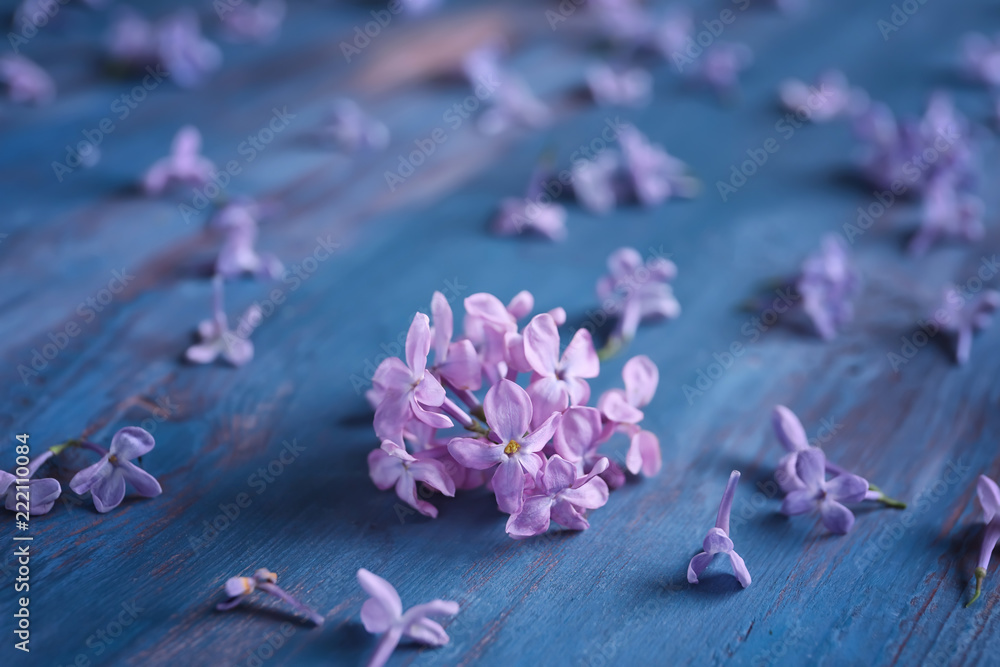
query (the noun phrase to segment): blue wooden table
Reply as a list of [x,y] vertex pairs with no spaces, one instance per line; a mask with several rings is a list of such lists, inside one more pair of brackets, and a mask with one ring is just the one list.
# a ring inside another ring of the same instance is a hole
[[[736,10],[721,39],[748,43],[757,56],[737,101],[726,104],[685,85],[667,63],[655,66],[655,100],[638,111],[595,107],[575,94],[597,52],[588,48],[582,9],[551,30],[543,4],[449,3],[438,14],[411,21],[398,16],[347,63],[340,46],[383,5],[293,2],[279,40],[267,45],[224,45],[224,65],[201,90],[160,83],[122,120],[111,105],[136,84],[107,77],[98,64],[107,15],[69,6],[22,49],[57,79],[59,100],[38,109],[3,104],[0,158],[0,322],[2,467],[13,469],[15,434],[28,432],[34,452],[81,434],[104,444],[124,425],[142,425],[158,442],[143,464],[163,485],[162,497],[128,499],[105,516],[68,491],[51,513],[31,521],[31,656],[13,649],[16,565],[13,514],[2,530],[2,664],[79,665],[362,664],[376,644],[358,619],[364,596],[354,577],[362,566],[394,582],[407,606],[439,597],[459,602],[460,614],[444,623],[452,641],[441,649],[401,646],[391,665],[901,664],[994,665],[1000,660],[999,579],[991,572],[979,603],[965,610],[983,526],[973,490],[977,475],[1000,476],[1000,329],[978,336],[970,365],[957,367],[945,345],[929,344],[897,371],[889,363],[949,282],[965,283],[1000,247],[996,223],[978,246],[947,246],[915,261],[901,250],[920,213],[913,202],[898,203],[850,247],[865,281],[853,325],[829,344],[787,322],[750,336],[742,304],[762,283],[794,273],[802,258],[874,200],[852,177],[856,143],[843,121],[777,133],[776,86],[789,75],[810,79],[834,65],[903,116],[920,114],[931,91],[945,88],[974,122],[990,123],[991,97],[955,75],[958,40],[967,31],[1000,28],[1000,13],[988,3],[928,1],[885,39],[877,22],[891,19],[891,1],[808,2],[799,14],[705,2],[696,7],[697,22]],[[538,310],[566,307],[565,337],[597,306],[593,289],[608,253],[622,246],[669,255],[680,269],[675,288],[684,312],[675,322],[643,327],[627,352],[604,364],[593,394],[620,384],[620,368],[630,354],[647,354],[659,365],[661,382],[645,423],[663,443],[663,471],[614,491],[587,531],[513,542],[488,491],[436,501],[438,520],[398,513],[395,494],[377,491],[368,477],[366,454],[377,445],[363,392],[372,369],[438,289],[454,301],[483,290],[507,300],[522,288],[534,292]],[[178,199],[138,196],[135,181],[186,122],[203,130],[205,154],[217,163],[244,161],[226,191],[275,202],[258,244],[304,272],[298,284],[240,281],[226,291],[230,315],[278,290],[282,299],[254,334],[257,356],[247,367],[185,365],[181,360],[198,321],[208,316],[217,240],[178,211]],[[632,122],[691,166],[705,186],[697,199],[594,217],[570,202],[566,242],[495,238],[486,229],[500,199],[522,193],[539,154],[555,146],[562,160],[618,118]],[[792,408],[832,459],[910,503],[910,510],[862,509],[849,536],[830,536],[813,517],[784,518],[770,480],[782,452],[770,428],[770,409],[779,402]],[[511,64],[556,111],[551,129],[482,136],[470,121],[453,130],[442,117],[469,89],[441,77],[469,47],[499,34],[516,38]],[[392,143],[385,152],[345,158],[314,140],[328,102],[336,96],[353,96],[392,129]],[[695,587],[684,577],[733,468],[743,472],[733,512],[733,537],[754,578],[745,591],[718,561]],[[263,595],[227,613],[215,612],[225,579],[261,567],[276,570],[281,584],[328,619],[318,630]],[[50,164],[107,116],[115,119],[98,166],[55,177]],[[773,136],[781,146],[746,184],[722,202],[714,184]],[[404,183],[390,192],[383,174],[440,126],[448,138]],[[985,129],[979,134],[989,224],[998,212],[996,137]],[[241,142],[268,124],[276,109],[292,114],[287,127],[251,162],[237,150]],[[17,370],[72,325],[79,331],[35,375]],[[63,482],[93,458],[69,451],[53,474]],[[720,373],[711,365],[738,341],[747,349]],[[317,249],[335,244],[323,262]]]

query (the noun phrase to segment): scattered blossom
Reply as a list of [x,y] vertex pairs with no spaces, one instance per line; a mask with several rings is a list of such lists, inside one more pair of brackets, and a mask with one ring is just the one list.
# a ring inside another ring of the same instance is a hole
[[975,571],[976,587],[974,595],[967,604],[969,606],[978,599],[981,593],[982,583],[987,573],[992,553],[1000,536],[1000,488],[995,481],[981,474],[977,483],[977,495],[983,511],[983,519],[985,526],[979,557]]
[[853,299],[859,287],[857,275],[850,263],[847,251],[841,239],[833,234],[824,238],[820,251],[808,257],[803,263],[796,287],[801,298],[804,310],[811,320],[820,336],[825,340],[832,340],[843,327],[853,319]]
[[99,512],[105,513],[118,506],[124,498],[128,481],[142,497],[155,497],[162,493],[161,486],[154,477],[130,461],[148,454],[154,448],[155,442],[151,434],[139,427],[124,427],[113,436],[109,450],[105,451],[99,446],[92,443],[77,443],[102,455],[98,462],[78,472],[70,481],[70,488],[77,494],[91,493],[95,507]]
[[279,598],[310,619],[315,625],[320,626],[324,624],[324,617],[313,609],[303,604],[276,584],[277,580],[277,574],[261,567],[250,577],[232,577],[227,580],[224,587],[225,592],[228,597],[227,601],[216,604],[216,609],[222,611],[230,610],[238,605],[256,590],[260,590]]
[[726,554],[729,558],[735,575],[743,589],[751,584],[751,576],[742,557],[735,551],[734,544],[730,536],[730,520],[731,510],[736,488],[741,475],[739,471],[734,470],[729,479],[720,504],[715,525],[706,535],[703,542],[703,551],[692,558],[689,564],[687,575],[688,582],[692,584],[699,584],[699,576],[711,562],[716,554]]
[[148,195],[157,195],[164,191],[173,183],[185,183],[196,187],[204,185],[210,181],[215,170],[215,165],[200,154],[202,140],[200,132],[194,127],[189,125],[181,128],[173,139],[169,155],[155,162],[147,171],[143,179],[143,188]]

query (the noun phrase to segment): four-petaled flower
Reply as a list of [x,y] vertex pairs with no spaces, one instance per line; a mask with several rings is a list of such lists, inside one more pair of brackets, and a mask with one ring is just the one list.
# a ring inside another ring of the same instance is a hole
[[908,251],[916,256],[922,256],[934,245],[943,241],[955,239],[972,242],[980,240],[985,236],[985,228],[982,221],[985,207],[981,198],[972,194],[960,192],[952,172],[944,172],[933,177],[928,181],[923,197],[921,225],[908,243]]
[[1000,292],[993,290],[986,290],[974,298],[968,299],[955,287],[946,291],[943,307],[942,329],[950,333],[955,341],[955,356],[958,363],[963,364],[967,362],[970,356],[972,340],[976,331],[984,329],[991,323],[993,314],[1000,306]]
[[827,341],[836,337],[838,331],[853,318],[853,307],[852,300],[858,289],[858,280],[843,243],[837,236],[829,235],[824,238],[821,250],[804,261],[797,283],[797,290],[801,296],[805,312],[809,316],[821,337]]
[[27,506],[31,515],[43,515],[50,511],[62,491],[61,486],[57,480],[49,478],[32,479],[33,475],[43,463],[53,456],[53,452],[48,450],[29,462],[27,469],[27,496],[18,490],[17,477],[5,471],[0,470],[0,499],[5,499],[5,508],[16,513],[23,507]]
[[645,70],[637,67],[618,69],[607,64],[602,63],[588,68],[586,75],[587,84],[592,97],[598,104],[621,106],[644,106],[649,100],[652,89],[652,76]]
[[520,510],[509,518],[506,527],[506,532],[515,539],[521,539],[541,534],[547,531],[552,520],[570,530],[585,530],[591,526],[584,515],[584,510],[600,508],[606,504],[609,492],[607,484],[598,475],[608,468],[607,458],[600,458],[588,474],[577,478],[577,466],[556,454],[544,462],[534,481],[534,487],[526,496]]
[[717,554],[724,554],[728,555],[736,577],[744,589],[751,584],[751,576],[742,557],[734,549],[734,544],[729,534],[731,509],[737,485],[741,475],[739,471],[734,470],[730,477],[719,507],[715,526],[709,530],[703,541],[703,552],[699,553],[692,558],[689,564],[687,575],[688,582],[692,584],[699,583],[698,577],[710,563]]
[[609,273],[600,279],[597,285],[597,294],[604,310],[617,316],[617,324],[605,349],[612,350],[632,340],[641,321],[650,318],[659,317],[671,319],[680,315],[680,306],[673,294],[669,281],[677,275],[677,267],[666,257],[656,257],[645,263],[637,250],[627,247],[617,250],[608,257],[607,264]]
[[782,511],[787,515],[797,515],[816,510],[820,511],[824,525],[832,532],[842,534],[849,532],[854,523],[854,515],[843,503],[857,503],[866,499],[870,487],[866,480],[854,474],[842,473],[827,481],[825,472],[826,460],[822,450],[813,447],[797,453],[795,464],[796,476],[803,486],[788,493],[782,504]]
[[125,495],[127,480],[143,497],[154,497],[162,493],[161,486],[154,477],[130,461],[144,455],[154,448],[155,442],[151,434],[139,427],[125,427],[114,434],[109,449],[98,462],[78,472],[70,482],[70,487],[76,494],[83,494],[90,490],[96,510],[103,513],[115,508],[121,503]]
[[201,133],[191,125],[182,127],[174,137],[169,155],[155,162],[148,170],[143,179],[143,185],[147,194],[154,195],[161,193],[173,182],[177,182],[200,186],[210,181],[216,166],[200,154],[201,144]]
[[611,389],[604,393],[598,401],[598,407],[608,421],[613,423],[616,427],[630,437],[630,447],[626,456],[626,468],[633,474],[638,474],[641,470],[647,477],[658,473],[662,464],[662,459],[659,440],[654,433],[644,430],[638,425],[644,418],[644,413],[640,410],[652,400],[658,385],[659,376],[658,369],[649,357],[640,355],[630,359],[625,365],[622,372],[625,389]]
[[430,617],[456,615],[460,609],[458,603],[439,599],[412,607],[404,613],[401,600],[395,588],[384,579],[363,568],[357,571],[358,582],[370,597],[362,606],[361,618],[366,630],[372,634],[384,633],[368,663],[368,667],[380,667],[385,664],[403,636],[431,646],[441,646],[448,643],[449,638],[443,627]]
[[389,440],[384,440],[380,449],[373,450],[368,457],[369,473],[372,480],[379,489],[385,490],[394,486],[399,498],[426,516],[436,518],[437,510],[434,506],[418,497],[416,482],[421,482],[447,496],[453,497],[455,492],[455,484],[440,460],[433,457],[438,453],[433,450],[418,452],[417,456],[410,455],[403,447]]
[[223,307],[223,285],[221,276],[216,276],[213,282],[213,318],[199,323],[198,330],[200,341],[188,348],[185,354],[188,361],[199,364],[211,363],[220,356],[233,365],[239,367],[249,362],[254,357],[254,347],[249,338],[253,331],[264,319],[260,305],[252,304],[240,319],[235,330],[230,330],[227,317]]
[[554,412],[561,412],[571,405],[585,404],[590,398],[590,386],[585,380],[599,376],[600,363],[589,332],[585,328],[578,329],[560,358],[559,350],[560,342],[556,321],[549,313],[543,313],[534,317],[525,328],[523,336],[524,356],[527,363],[534,372],[527,391],[533,406],[533,426],[537,426]]
[[994,549],[1000,537],[1000,487],[991,479],[981,474],[977,483],[977,494],[983,511],[985,527],[979,557],[975,571],[976,583],[975,593],[966,606],[970,606],[980,596],[982,584]]
[[446,400],[445,390],[426,366],[431,343],[430,319],[424,313],[416,313],[408,332],[405,345],[406,363],[393,356],[380,364],[372,380],[378,401],[374,422],[376,433],[380,438],[398,443],[403,442],[402,432],[409,421],[415,418],[435,428],[447,428],[453,425],[449,417],[429,409],[440,407]]
[[542,465],[542,457],[538,454],[552,437],[559,423],[560,413],[553,413],[533,431],[529,432],[532,415],[532,402],[525,390],[513,382],[503,378],[487,392],[483,406],[492,441],[488,442],[469,438],[454,438],[448,445],[450,453],[461,464],[470,468],[484,470],[498,464],[492,482],[498,505],[502,511],[512,514],[521,510],[526,474],[534,478]]
[[224,589],[229,599],[216,605],[216,610],[225,611],[233,608],[256,590],[261,590],[277,597],[308,617],[316,626],[321,626],[325,620],[323,616],[311,608],[303,604],[276,584],[277,574],[265,568],[260,568],[253,573],[252,577],[233,577],[227,580]]
[[661,146],[650,143],[646,137],[633,126],[624,126],[619,133],[619,141],[622,147],[626,180],[628,187],[638,202],[646,206],[654,206],[673,197],[689,198],[695,195],[698,189],[698,181],[689,175],[687,164],[668,154]]

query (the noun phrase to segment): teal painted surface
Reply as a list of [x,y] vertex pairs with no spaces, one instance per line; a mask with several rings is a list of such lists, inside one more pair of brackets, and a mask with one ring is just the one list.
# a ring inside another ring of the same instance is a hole
[[[989,234],[979,247],[946,247],[916,262],[900,250],[919,213],[913,203],[899,202],[851,247],[865,280],[854,325],[828,345],[786,320],[754,338],[739,306],[763,282],[793,272],[802,257],[874,199],[848,180],[855,142],[844,124],[803,127],[787,138],[776,132],[775,86],[787,76],[810,78],[833,65],[905,116],[919,113],[932,89],[947,88],[972,120],[989,121],[990,97],[954,76],[958,38],[967,30],[996,31],[1000,14],[986,3],[931,1],[885,41],[876,24],[893,11],[889,2],[812,3],[804,13],[786,16],[754,7],[739,13],[722,38],[750,43],[757,57],[737,104],[723,105],[682,85],[667,64],[656,68],[656,100],[641,111],[594,108],[573,96],[583,71],[582,14],[552,30],[535,4],[448,6],[438,18],[392,24],[348,65],[338,45],[378,7],[294,3],[281,38],[269,46],[224,46],[225,67],[199,92],[162,84],[103,140],[101,165],[55,180],[50,166],[132,86],[97,76],[94,61],[104,16],[64,10],[87,27],[50,26],[24,49],[57,77],[61,99],[38,111],[2,106],[0,288],[0,457],[12,468],[14,433],[28,432],[35,451],[83,433],[105,444],[119,427],[145,423],[159,444],[144,463],[165,487],[156,500],[131,499],[103,517],[89,503],[64,503],[32,522],[32,655],[25,661],[4,629],[3,664],[196,664],[252,664],[280,644],[267,664],[360,664],[375,646],[358,619],[363,597],[353,573],[362,566],[395,582],[406,606],[438,597],[459,601],[461,613],[445,624],[453,643],[441,649],[400,648],[390,665],[613,664],[995,664],[1000,638],[995,611],[1000,586],[992,569],[978,605],[965,610],[982,525],[973,490],[977,474],[1000,475],[1000,329],[977,337],[970,366],[958,369],[935,341],[895,373],[887,360],[934,304],[945,281],[967,282],[998,249],[995,136],[982,132]],[[684,313],[673,323],[643,327],[627,353],[603,366],[594,394],[617,384],[627,354],[646,353],[660,366],[661,384],[645,420],[664,445],[661,475],[627,484],[591,517],[592,530],[517,543],[504,535],[504,518],[484,491],[439,501],[439,519],[397,515],[395,495],[374,489],[364,459],[375,445],[369,412],[357,386],[437,289],[462,296],[489,290],[504,299],[529,288],[540,311],[562,305],[577,324],[597,305],[592,290],[609,252],[623,245],[670,254],[680,269],[675,288]],[[191,121],[204,131],[206,155],[219,163],[240,158],[238,144],[267,123],[277,106],[296,117],[227,189],[278,202],[258,244],[292,266],[311,256],[321,240],[341,247],[300,284],[240,282],[226,292],[231,315],[281,289],[285,299],[253,335],[258,357],[245,368],[186,366],[179,361],[210,301],[208,272],[219,244],[196,221],[186,225],[173,199],[143,200],[132,189],[136,176],[165,150],[178,126]],[[593,217],[570,203],[568,242],[495,239],[485,229],[501,197],[520,193],[539,153],[554,145],[566,157],[620,116],[690,164],[706,186],[699,199]],[[472,35],[505,27],[520,36],[513,65],[558,112],[552,129],[486,138],[464,123],[404,185],[390,193],[383,176],[469,92],[463,86],[404,76],[390,57],[426,34],[443,61]],[[814,438],[824,421],[836,430],[824,446],[830,457],[912,504],[908,513],[863,509],[850,536],[829,537],[812,518],[784,519],[767,483],[781,452],[769,428],[769,410],[777,402],[795,409]],[[330,96],[352,94],[393,129],[389,150],[350,161],[316,145],[312,133]],[[742,470],[731,533],[755,580],[742,592],[720,560],[695,588],[685,582],[685,569],[713,518],[728,472]],[[278,571],[280,583],[328,618],[314,630],[262,597],[226,614],[214,612],[225,578],[263,566]],[[773,135],[781,149],[725,203],[713,184]],[[72,322],[82,331],[36,376],[23,383],[16,369]],[[691,402],[683,392],[737,341],[747,350]],[[13,515],[5,515],[1,609],[13,610]],[[135,277],[92,321],[79,305],[107,288],[116,271]],[[252,501],[208,540],[204,528],[231,509],[241,493]],[[54,473],[64,482],[89,459],[79,457]],[[290,463],[275,464],[288,442],[302,449]],[[724,4],[700,6],[698,20],[717,17]]]

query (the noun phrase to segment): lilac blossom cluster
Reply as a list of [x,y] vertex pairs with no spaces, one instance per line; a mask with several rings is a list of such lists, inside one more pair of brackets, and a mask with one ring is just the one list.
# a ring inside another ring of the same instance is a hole
[[[436,518],[438,509],[418,496],[418,481],[446,496],[485,485],[494,493],[499,509],[508,514],[507,533],[516,540],[544,533],[553,521],[570,530],[588,529],[587,511],[603,507],[610,491],[625,482],[625,470],[599,453],[599,447],[618,432],[630,439],[624,467],[632,474],[656,475],[662,465],[658,436],[642,428],[643,409],[652,399],[659,380],[656,365],[646,356],[632,357],[623,369],[624,388],[608,390],[591,406],[590,380],[599,376],[600,363],[589,331],[579,329],[562,352],[558,327],[566,322],[562,308],[536,315],[521,326],[534,307],[534,297],[523,291],[505,305],[493,294],[479,293],[465,298],[464,334],[455,336],[453,313],[446,298],[436,291],[431,301],[431,317],[417,312],[407,334],[405,360],[389,357],[377,369],[367,396],[375,410],[374,430],[382,445],[368,456],[370,477],[379,489],[394,488],[400,499],[424,515]],[[447,430],[461,426],[467,435]],[[475,392],[486,392],[482,403]],[[527,378],[523,388],[517,380]]]

